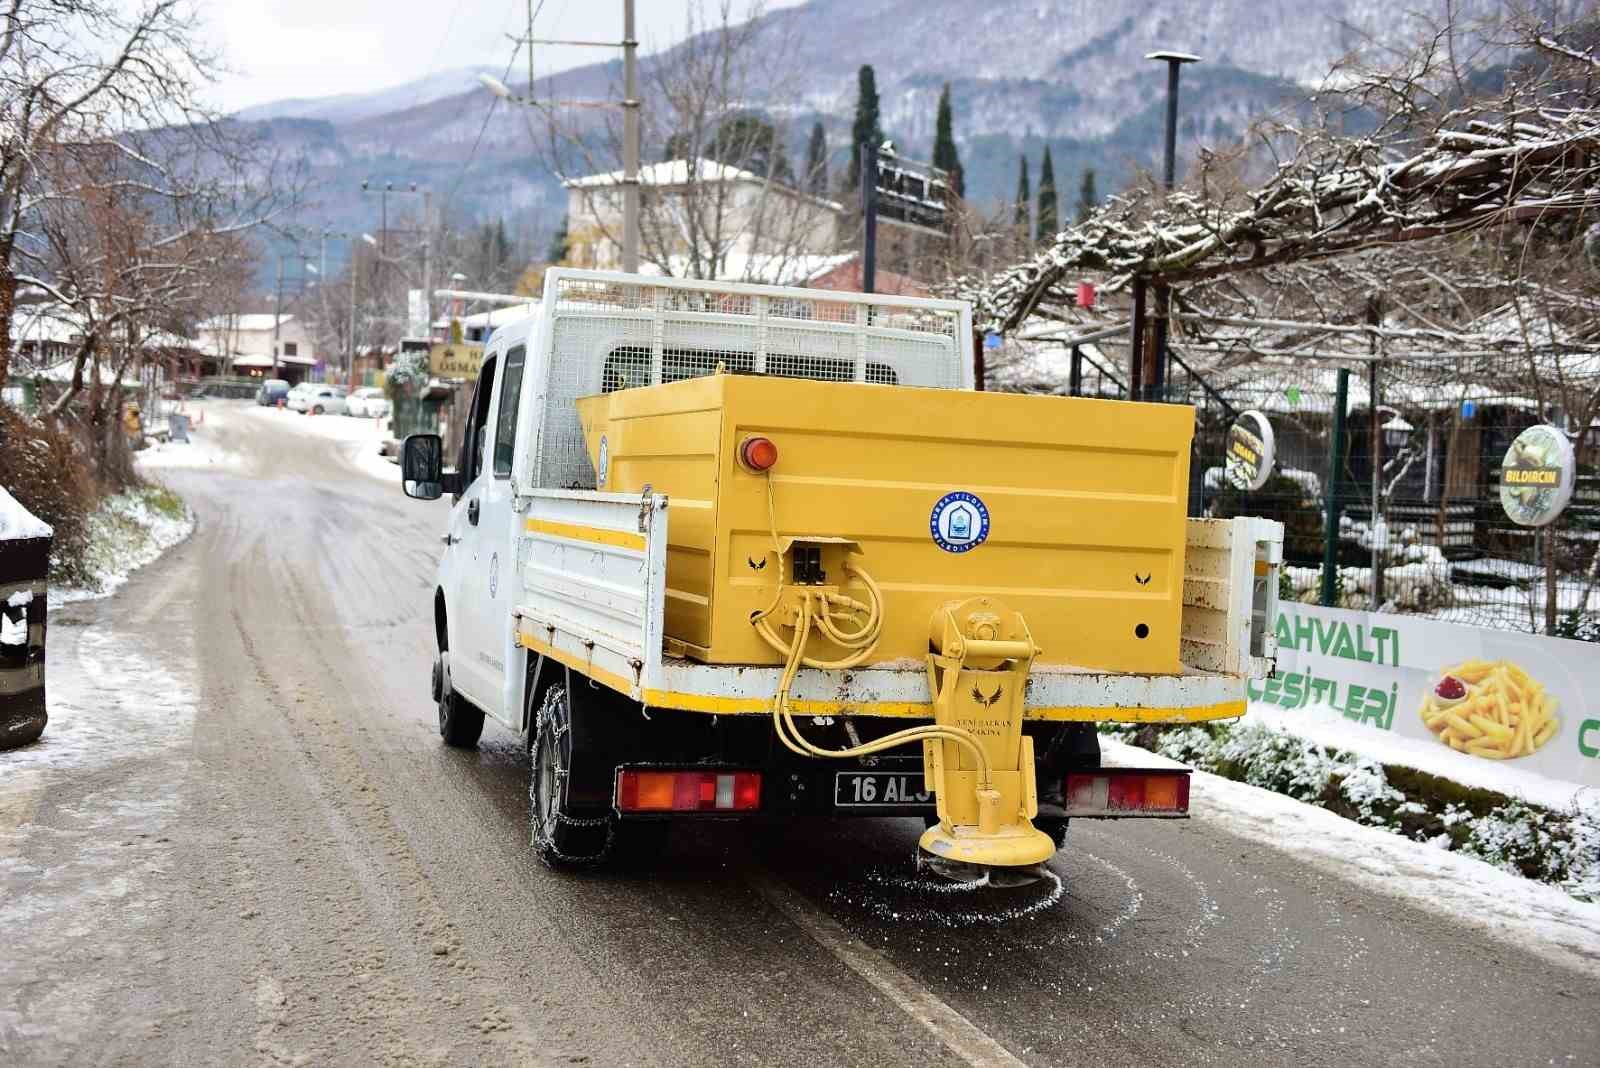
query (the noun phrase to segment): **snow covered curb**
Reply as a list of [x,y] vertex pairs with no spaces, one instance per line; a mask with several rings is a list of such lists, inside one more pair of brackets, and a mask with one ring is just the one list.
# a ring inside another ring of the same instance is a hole
[[156,560],[168,549],[184,541],[194,529],[193,516],[180,498],[162,486],[146,485],[112,496],[101,503],[89,520],[88,565],[94,577],[91,585],[83,587],[50,587],[49,604],[52,608],[58,605],[110,596],[127,581],[132,572]]
[[[1191,809],[1197,821],[1214,824],[1233,834],[1276,849],[1288,849],[1322,869],[1367,888],[1399,898],[1432,913],[1460,921],[1559,964],[1600,976],[1600,905],[1575,900],[1559,889],[1517,877],[1476,859],[1404,838],[1381,829],[1363,826],[1335,814],[1258,787],[1197,771],[1192,780]],[[1143,751],[1109,737],[1101,737],[1103,751],[1138,757]]]
[[[1341,746],[1323,746],[1269,723],[1246,721],[1202,726],[1140,728],[1138,740],[1162,755],[1296,801],[1432,849],[1482,861],[1513,877],[1548,886],[1600,908],[1600,796],[1581,790],[1565,806],[1545,808],[1496,791],[1473,787],[1350,752]],[[1112,734],[1128,740],[1133,731],[1114,727]]]

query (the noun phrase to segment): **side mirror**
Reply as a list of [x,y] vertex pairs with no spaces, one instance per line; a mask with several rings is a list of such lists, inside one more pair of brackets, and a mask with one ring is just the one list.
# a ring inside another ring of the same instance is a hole
[[401,452],[401,472],[403,492],[414,499],[429,500],[439,499],[445,492],[458,492],[459,477],[456,472],[443,470],[443,440],[438,434],[413,434],[404,439]]

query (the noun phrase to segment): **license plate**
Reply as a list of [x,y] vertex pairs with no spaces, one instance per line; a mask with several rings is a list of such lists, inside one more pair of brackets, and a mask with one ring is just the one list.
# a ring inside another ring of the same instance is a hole
[[877,772],[836,772],[835,807],[885,807],[924,806],[932,803],[934,795],[925,791],[923,774],[919,773]]

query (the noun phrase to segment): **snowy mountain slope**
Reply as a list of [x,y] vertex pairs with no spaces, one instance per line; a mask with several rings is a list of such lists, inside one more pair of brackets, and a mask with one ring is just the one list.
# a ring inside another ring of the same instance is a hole
[[319,97],[291,98],[245,108],[232,116],[238,120],[255,121],[288,118],[320,119],[335,122],[357,121],[412,108],[476,89],[479,85],[477,78],[480,73],[496,73],[486,66],[473,66],[438,72],[393,86],[368,92]]

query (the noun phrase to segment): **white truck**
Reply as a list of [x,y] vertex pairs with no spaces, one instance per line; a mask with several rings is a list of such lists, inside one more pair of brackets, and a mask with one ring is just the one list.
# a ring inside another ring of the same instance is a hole
[[1183,515],[1193,411],[1179,406],[973,392],[971,310],[955,302],[552,269],[536,314],[497,329],[487,343],[460,455],[449,470],[437,435],[413,435],[403,444],[402,482],[408,496],[454,498],[432,606],[438,650],[431,681],[443,740],[474,746],[487,718],[522,737],[530,750],[531,841],[551,864],[593,864],[630,832],[659,830],[672,820],[829,814],[925,817],[924,851],[961,864],[1032,865],[1060,845],[1069,817],[1185,816],[1188,771],[1161,761],[1139,768],[1102,767],[1096,722],[1194,722],[1242,714],[1246,679],[1271,672],[1281,526],[1261,520],[1196,521]]

